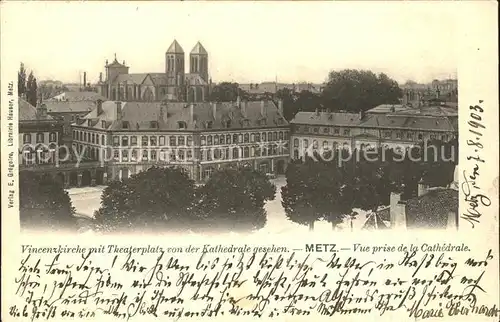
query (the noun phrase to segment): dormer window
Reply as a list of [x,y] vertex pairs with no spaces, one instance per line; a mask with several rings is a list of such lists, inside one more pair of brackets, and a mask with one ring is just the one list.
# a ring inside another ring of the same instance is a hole
[[107,122],[103,120],[102,122],[101,120],[101,127],[103,128],[107,128],[106,123]]
[[129,122],[127,121],[123,121],[122,124],[122,128],[125,129],[129,129]]
[[186,122],[182,121],[179,121],[178,124],[178,128],[181,129],[186,129],[187,127],[187,126]]
[[206,128],[208,129],[212,129],[213,125],[213,122],[211,121],[207,121],[206,124]]
[[246,127],[250,126],[250,120],[248,119],[244,119],[243,122],[243,126],[247,126]]
[[230,128],[231,126],[231,120],[226,120],[225,122],[225,126],[226,128]]
[[92,122],[89,118],[89,120],[87,120],[87,126],[91,127],[92,126]]
[[150,128],[155,129],[159,128],[158,127],[158,122],[156,121],[151,121],[150,124]]

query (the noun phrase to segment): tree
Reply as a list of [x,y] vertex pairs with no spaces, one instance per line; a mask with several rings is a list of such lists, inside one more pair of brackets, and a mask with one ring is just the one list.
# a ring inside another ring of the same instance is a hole
[[242,99],[248,99],[248,93],[239,88],[238,83],[222,82],[221,84],[215,85],[210,94],[209,101],[220,102],[235,102],[238,96]]
[[336,71],[330,72],[328,81],[322,94],[325,106],[332,106],[334,109],[355,112],[367,110],[381,104],[397,104],[402,96],[402,92],[397,83],[384,74],[377,75],[370,71],[346,69],[348,70]]
[[198,205],[198,213],[202,214],[202,220],[206,226],[233,231],[251,231],[263,228],[267,220],[264,205],[266,201],[273,200],[275,196],[276,188],[267,178],[264,174],[250,168],[243,168],[241,169],[225,169],[217,171],[213,174],[205,185],[201,187],[199,195],[201,199]]
[[421,164],[421,178],[424,183],[432,187],[441,187],[448,186],[454,179],[454,172],[458,159],[458,140],[455,139],[446,143],[439,140],[435,139],[422,143],[421,148],[424,152]]
[[165,168],[153,167],[145,171],[141,172],[125,180],[111,182],[103,192],[101,199],[101,207],[96,214],[95,218],[101,229],[107,231],[154,231],[189,230],[191,224],[195,219],[192,212],[194,193],[194,182],[188,178],[187,174],[177,168]]
[[26,98],[29,103],[33,106],[37,106],[38,95],[37,94],[37,81],[32,72],[31,71],[28,77],[26,88]]
[[24,171],[19,174],[19,187],[20,195],[19,199],[20,217],[21,228],[47,230],[69,230],[71,231],[76,229],[76,219],[74,216],[75,211],[68,194],[63,188],[61,184],[48,175],[43,176],[39,176],[32,172]]
[[21,97],[26,93],[26,72],[23,62],[22,64],[21,62],[20,67],[18,74],[18,96]]
[[283,102],[283,112],[284,116],[287,121],[291,121],[299,110],[298,111],[298,106],[295,102],[292,91],[291,90],[287,88],[282,88],[284,89],[281,89],[276,92],[276,96],[277,98],[282,100]]

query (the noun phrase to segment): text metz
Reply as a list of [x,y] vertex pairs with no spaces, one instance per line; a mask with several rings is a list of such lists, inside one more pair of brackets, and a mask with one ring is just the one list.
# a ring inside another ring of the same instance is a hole
[[306,252],[336,252],[336,244],[306,244]]

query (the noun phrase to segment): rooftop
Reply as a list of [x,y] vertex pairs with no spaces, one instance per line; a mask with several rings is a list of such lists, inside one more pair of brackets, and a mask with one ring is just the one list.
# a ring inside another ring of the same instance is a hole
[[[112,130],[179,130],[179,122],[184,122],[187,130],[204,130],[208,129],[217,130],[221,129],[261,128],[283,126],[288,124],[272,101],[251,102],[241,102],[241,108],[234,103],[195,103],[191,104],[178,102],[163,104],[159,102],[121,102],[121,120],[117,116],[117,104],[113,101],[102,102],[102,113],[98,116],[96,108],[79,121],[78,126]],[[229,122],[231,126],[227,127]]]
[[184,52],[182,48],[178,42],[176,41],[178,40],[174,40],[168,49],[167,52],[168,53],[183,54]]
[[68,91],[61,93],[53,97],[46,101],[59,101],[63,100],[64,101],[95,101],[98,99],[104,100],[105,98],[96,92],[84,91],[85,92],[75,91]]
[[18,99],[19,115],[19,121],[51,121],[54,119],[50,116],[48,115],[43,116],[37,115],[37,109],[28,102],[21,98]]
[[200,55],[208,55],[208,53],[201,43],[198,41],[194,47],[191,52],[191,54]]
[[104,100],[104,98],[97,97],[95,100],[73,101],[48,101],[44,102],[47,108],[47,113],[80,113],[89,112],[94,109],[96,105],[95,101],[98,99]]

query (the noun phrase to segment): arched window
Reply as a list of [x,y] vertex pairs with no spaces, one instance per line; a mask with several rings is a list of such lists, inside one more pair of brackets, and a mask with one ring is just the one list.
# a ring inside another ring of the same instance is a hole
[[296,138],[294,140],[294,147],[299,147],[299,140],[300,139]]

